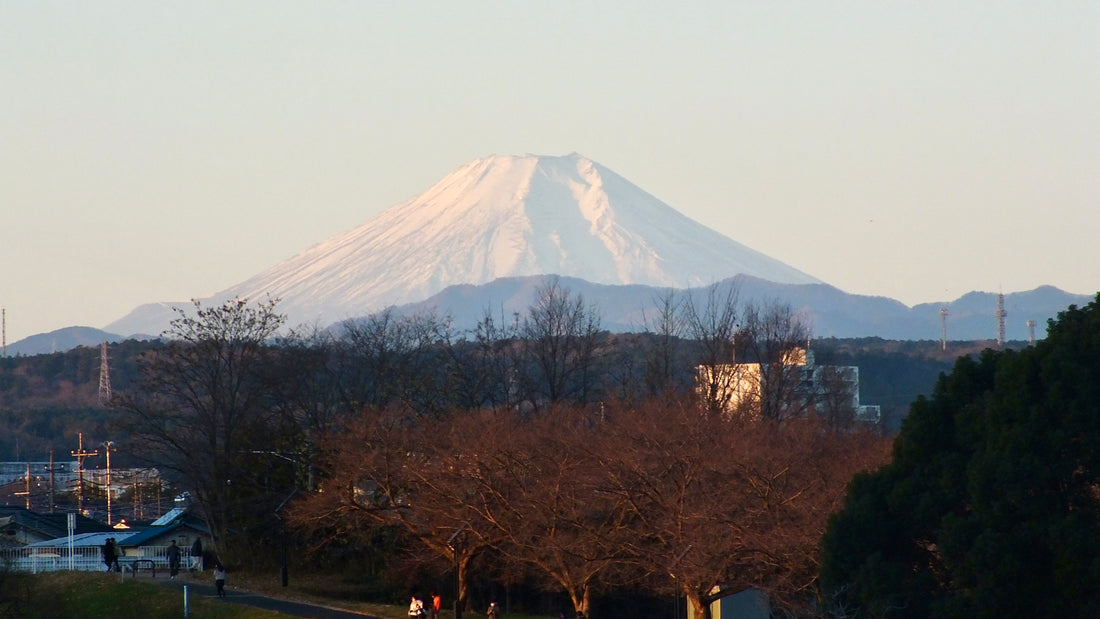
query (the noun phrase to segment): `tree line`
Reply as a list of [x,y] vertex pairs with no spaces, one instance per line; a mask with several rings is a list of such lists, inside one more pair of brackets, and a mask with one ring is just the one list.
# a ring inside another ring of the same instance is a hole
[[578,609],[589,609],[592,593],[630,586],[683,594],[704,612],[708,601],[754,583],[783,600],[807,599],[814,588],[818,538],[851,473],[883,459],[882,439],[851,430],[850,423],[819,419],[805,398],[793,398],[776,376],[752,403],[752,414],[718,406],[722,390],[697,385],[695,370],[752,358],[767,372],[781,372],[790,349],[805,345],[809,330],[788,307],[742,304],[732,289],[713,288],[703,297],[664,296],[635,347],[616,346],[617,337],[600,329],[598,310],[554,281],[539,289],[526,315],[486,316],[473,332],[454,334],[438,316],[403,317],[387,311],[325,331],[288,330],[274,300],[254,304],[241,299],[179,313],[162,344],[142,357],[140,378],[111,402],[135,452],[184,488],[209,526],[223,560],[241,565],[267,561],[287,530],[310,541],[353,543],[366,550],[383,535],[424,550],[416,556],[437,571],[458,568],[458,598],[465,599],[463,579],[473,565],[506,581],[529,580],[566,593]]

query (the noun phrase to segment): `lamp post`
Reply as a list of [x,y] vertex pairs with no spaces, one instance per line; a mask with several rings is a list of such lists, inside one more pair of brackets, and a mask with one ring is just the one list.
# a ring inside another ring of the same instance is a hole
[[455,582],[455,593],[454,612],[455,619],[462,619],[463,606],[461,600],[461,589],[460,568],[458,546],[457,541],[460,535],[469,525],[469,520],[459,527],[446,542],[447,547],[451,550],[454,560]]
[[[280,581],[282,587],[287,587],[289,582],[287,526],[280,513],[284,506],[297,494],[298,490],[296,481],[295,486],[292,490],[275,509],[273,513],[274,517],[280,521]],[[268,450],[250,450],[252,454],[272,456],[283,460],[297,467],[300,463],[298,459],[279,452]]]
[[[669,565],[667,569],[670,577],[675,581],[678,580],[674,571],[678,565],[693,547],[693,544],[688,544],[674,560]],[[680,616],[680,587],[676,586],[674,601],[674,618],[678,619]],[[685,609],[685,616],[686,614],[686,607]]]

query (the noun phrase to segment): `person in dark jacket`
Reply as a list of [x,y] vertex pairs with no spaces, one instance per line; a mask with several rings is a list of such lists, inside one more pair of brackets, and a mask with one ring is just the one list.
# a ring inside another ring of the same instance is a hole
[[106,567],[106,571],[109,571],[117,565],[117,547],[114,538],[107,538],[102,548],[102,557]]
[[179,571],[181,559],[181,552],[175,540],[172,540],[167,552],[168,563],[170,570],[170,578],[175,579]]
[[190,564],[189,569],[192,571],[203,571],[203,548],[201,538],[197,537],[196,538],[190,549]]

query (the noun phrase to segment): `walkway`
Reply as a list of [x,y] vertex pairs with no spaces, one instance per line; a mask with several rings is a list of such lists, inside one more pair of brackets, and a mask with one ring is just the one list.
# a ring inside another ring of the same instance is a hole
[[[380,619],[372,615],[306,603],[284,600],[246,591],[236,590],[227,586],[225,602],[246,605],[277,612],[288,616],[318,619]],[[181,590],[186,585],[188,589],[188,596],[216,597],[216,590],[214,586],[187,578],[178,578],[174,580],[163,578],[158,574],[157,578],[149,581]]]

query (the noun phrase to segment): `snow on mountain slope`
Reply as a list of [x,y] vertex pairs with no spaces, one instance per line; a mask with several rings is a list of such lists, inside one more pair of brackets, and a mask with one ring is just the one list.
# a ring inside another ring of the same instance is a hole
[[639,284],[675,288],[707,285],[741,273],[779,283],[821,283],[817,279],[747,247],[688,218],[609,169],[578,154],[564,156],[492,156],[462,165],[419,196],[394,206],[356,228],[333,237],[213,297],[215,301],[236,297],[253,299],[278,298],[291,323],[315,322],[322,325],[346,318],[365,315],[388,306],[420,301],[454,284],[484,284],[498,278],[550,274],[580,278],[597,284]]
[[216,296],[220,299],[236,296],[258,299],[268,294],[282,299],[282,311],[305,320],[336,320],[377,310],[389,305],[422,300],[452,284],[481,284],[503,277],[558,273],[604,284],[642,284],[678,288],[704,285],[742,273],[781,283],[815,283],[819,280],[738,243],[686,217],[607,168],[577,154],[565,156],[494,156],[466,163],[420,195],[390,208],[357,228],[323,242]]

